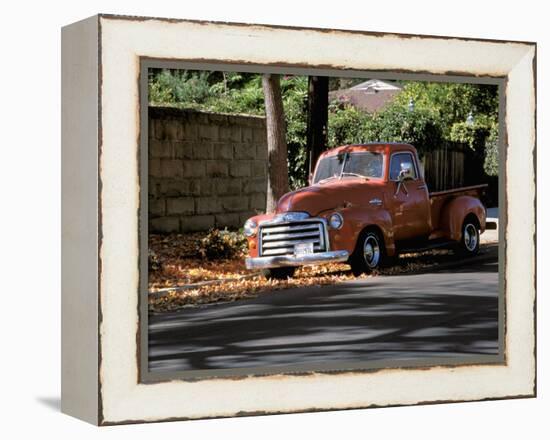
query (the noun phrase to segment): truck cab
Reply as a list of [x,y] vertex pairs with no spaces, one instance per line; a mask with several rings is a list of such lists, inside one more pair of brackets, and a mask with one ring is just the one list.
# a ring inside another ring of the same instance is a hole
[[400,252],[439,246],[452,246],[467,255],[476,254],[479,248],[479,236],[485,228],[485,209],[478,197],[485,185],[462,188],[430,194],[424,179],[416,149],[412,145],[401,143],[374,143],[342,146],[324,152],[318,160],[309,186],[286,194],[278,202],[275,212],[250,218],[245,224],[244,232],[248,239],[249,253],[246,263],[248,269],[264,269],[268,276],[283,278],[292,275],[296,266],[342,262],[350,264],[354,273],[358,274],[374,270]]

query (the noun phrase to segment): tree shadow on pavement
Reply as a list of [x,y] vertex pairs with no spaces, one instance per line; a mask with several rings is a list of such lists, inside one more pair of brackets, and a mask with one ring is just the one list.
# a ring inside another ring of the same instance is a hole
[[455,275],[442,272],[432,274],[397,276],[353,281],[330,286],[301,288],[262,295],[255,299],[228,304],[199,307],[150,316],[149,327],[149,371],[157,372],[248,367],[270,367],[304,363],[368,361],[386,359],[415,359],[498,354],[498,266],[488,264],[477,272],[451,270]]

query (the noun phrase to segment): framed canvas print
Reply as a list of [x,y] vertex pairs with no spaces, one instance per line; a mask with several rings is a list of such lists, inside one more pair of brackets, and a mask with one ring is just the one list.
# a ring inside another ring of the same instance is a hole
[[97,425],[527,397],[536,395],[535,277],[536,137],[536,47],[534,43],[119,16],[99,15],[62,28],[62,410]]

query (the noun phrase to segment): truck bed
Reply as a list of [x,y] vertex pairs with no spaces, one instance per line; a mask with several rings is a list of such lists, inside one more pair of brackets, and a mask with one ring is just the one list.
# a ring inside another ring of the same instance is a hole
[[483,184],[479,185],[476,185],[441,191],[433,192],[429,194],[431,210],[431,215],[432,227],[435,233],[434,236],[438,236],[440,214],[446,203],[459,196],[469,195],[473,197],[480,198],[481,194],[488,186],[487,184]]
[[485,189],[489,186],[486,184],[477,185],[441,191],[429,193],[430,200],[431,199],[444,197],[450,195],[456,196],[457,195],[471,195],[477,197],[479,197],[484,189]]

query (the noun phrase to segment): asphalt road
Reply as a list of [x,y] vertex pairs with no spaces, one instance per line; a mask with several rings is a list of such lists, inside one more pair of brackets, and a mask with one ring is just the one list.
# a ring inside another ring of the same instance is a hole
[[496,255],[488,261],[449,268],[432,273],[379,277],[347,282],[331,286],[301,288],[264,294],[255,299],[226,304],[205,306],[149,316],[149,369],[154,372],[252,367],[266,367],[334,362],[350,362],[380,360],[427,359],[431,357],[463,357],[498,354],[498,265]]

